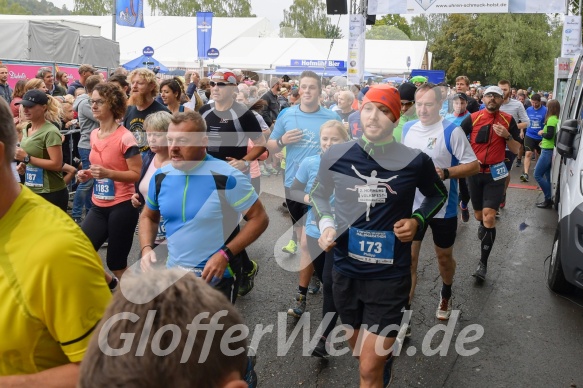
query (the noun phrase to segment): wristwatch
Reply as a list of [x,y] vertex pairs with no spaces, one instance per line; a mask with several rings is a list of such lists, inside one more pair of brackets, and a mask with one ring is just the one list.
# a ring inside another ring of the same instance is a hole
[[241,160],[244,161],[245,169],[247,169],[251,166],[250,165],[249,161],[245,160]]
[[30,156],[28,155],[24,157],[23,161],[25,164],[29,164],[30,162]]
[[504,140],[509,141],[512,139],[512,135],[510,133],[507,138],[506,136],[506,139]]
[[442,169],[443,173],[443,179],[441,180],[446,180],[448,179],[450,174],[449,175],[449,170],[447,168],[444,168]]

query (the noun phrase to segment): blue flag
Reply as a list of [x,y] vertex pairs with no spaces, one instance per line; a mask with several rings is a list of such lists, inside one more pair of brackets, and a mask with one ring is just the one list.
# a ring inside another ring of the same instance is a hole
[[210,49],[211,45],[212,28],[212,24],[213,12],[197,12],[197,50],[199,59],[208,59],[207,51]]
[[116,0],[116,24],[123,26],[142,28],[144,28],[143,9],[143,0]]

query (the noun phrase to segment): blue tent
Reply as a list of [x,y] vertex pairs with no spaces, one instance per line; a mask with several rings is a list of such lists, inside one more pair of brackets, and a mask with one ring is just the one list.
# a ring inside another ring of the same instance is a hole
[[160,67],[159,73],[167,73],[169,69],[153,57],[148,57],[143,55],[122,65],[126,69],[130,71],[139,68],[145,68],[152,69],[156,67]]

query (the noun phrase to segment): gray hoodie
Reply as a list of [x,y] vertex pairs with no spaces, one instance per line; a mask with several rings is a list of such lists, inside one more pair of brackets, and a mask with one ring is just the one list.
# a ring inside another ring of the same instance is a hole
[[78,145],[79,148],[87,149],[91,149],[90,140],[90,134],[92,130],[99,127],[99,123],[94,117],[91,110],[91,106],[89,103],[89,95],[83,94],[78,97],[75,101],[73,107],[74,111],[78,112],[78,118],[81,131],[81,136]]

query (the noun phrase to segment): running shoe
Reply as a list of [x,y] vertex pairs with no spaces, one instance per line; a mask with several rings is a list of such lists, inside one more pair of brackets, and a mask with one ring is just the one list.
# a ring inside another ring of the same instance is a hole
[[330,342],[326,342],[326,337],[321,337],[316,346],[313,350],[311,354],[312,357],[326,358],[330,356],[328,350],[330,346]]
[[496,215],[495,216],[496,218],[500,218],[501,212],[500,214],[500,210],[496,210]]
[[465,205],[463,201],[460,201],[459,207],[460,205],[462,221],[464,222],[468,222],[469,220],[469,210],[466,203]]
[[437,319],[442,320],[448,320],[450,317],[452,310],[452,297],[448,298],[450,299],[443,298],[440,293],[440,301],[437,309],[436,314]]
[[476,270],[472,276],[476,278],[477,280],[484,281],[487,273],[487,266],[480,261],[480,262]]
[[523,173],[520,177],[520,180],[523,182],[528,182],[529,180],[529,175],[527,173]]
[[320,291],[321,287],[321,283],[320,281],[315,274],[313,274],[311,279],[310,284],[308,288],[308,293],[311,294],[316,294]]
[[295,241],[291,240],[290,240],[288,244],[282,248],[282,251],[291,254],[295,254],[297,251],[297,244]]
[[256,352],[254,348],[248,346],[248,360],[247,371],[244,377],[245,382],[247,383],[249,388],[256,388],[258,384],[258,380],[257,375],[254,368],[256,364]]
[[517,168],[522,166],[521,161],[521,159],[517,158],[516,161],[516,166]]
[[392,379],[392,370],[394,358],[392,354],[391,352],[391,354],[387,359],[385,363],[383,374],[383,387],[389,387],[391,383]]
[[295,296],[295,301],[293,306],[288,309],[287,314],[294,317],[299,318],[302,316],[306,309],[306,296],[299,293]]
[[260,172],[262,176],[268,177],[272,175],[271,174],[270,172],[266,170],[264,166],[261,166],[260,168]]
[[268,166],[267,168],[266,166],[266,170],[272,175],[276,175],[278,174],[278,170],[277,170],[273,167],[272,166]]
[[243,272],[241,281],[238,292],[238,296],[243,296],[249,293],[253,289],[254,285],[254,280],[257,275],[259,266],[254,260],[250,260],[253,265],[253,269],[248,272]]

